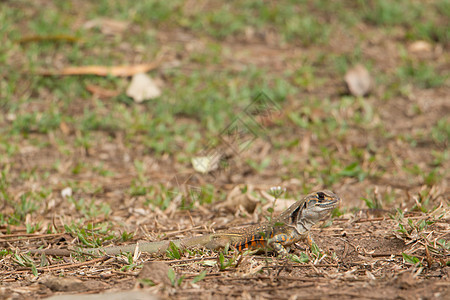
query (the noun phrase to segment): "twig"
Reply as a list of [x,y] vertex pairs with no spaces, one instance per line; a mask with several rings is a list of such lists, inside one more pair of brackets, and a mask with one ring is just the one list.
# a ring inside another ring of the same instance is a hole
[[373,257],[385,257],[396,256],[401,257],[402,255],[403,254],[387,253],[375,253],[369,254],[371,253],[367,253],[364,255],[369,255]]
[[387,219],[390,217],[380,217],[376,218],[368,218],[360,219],[353,221],[356,223],[373,222],[378,221],[382,221]]
[[[336,296],[339,298],[341,298],[343,296],[348,296],[353,298],[360,299],[361,298],[361,294],[357,293],[345,292],[337,293],[339,292],[332,292],[334,293],[330,293],[326,294],[326,296]],[[386,299],[386,297],[378,297],[370,295],[368,295],[367,292],[364,296],[364,298],[373,299]],[[322,299],[322,297],[325,297],[326,299],[325,295],[322,295],[321,295],[320,299]]]
[[29,234],[24,233],[20,234],[7,234],[0,236],[2,238],[6,238],[23,237],[35,237],[39,238],[42,237],[46,237],[57,236],[65,234],[66,233],[62,233],[46,234]]
[[[23,241],[37,239],[52,237],[56,237],[64,235],[66,233],[59,233],[57,234],[42,234],[38,235],[32,234],[15,234],[6,236],[2,236],[2,237],[0,240],[0,242],[10,242]],[[8,238],[10,237],[24,237],[22,238]]]
[[208,257],[205,257],[189,259],[173,260],[163,261],[163,262],[171,264],[178,263],[192,262],[205,260],[208,259],[215,259],[218,257],[212,256]]
[[[294,264],[289,266],[289,267],[296,268],[312,268],[313,266],[316,267],[337,267],[340,265],[336,264],[318,264],[314,265],[308,264]],[[276,266],[268,266],[262,267],[266,269],[277,268],[284,268],[284,266],[278,265]]]
[[166,234],[165,234],[164,238],[166,238],[177,235],[178,234],[186,232],[191,231],[198,229],[200,229],[203,227],[201,226],[196,226],[192,227],[180,230],[169,232]]
[[316,282],[321,279],[327,279],[325,278],[316,277],[312,278],[303,277],[293,276],[277,276],[273,277],[261,275],[259,276],[255,276],[254,279],[269,279],[274,280],[272,279],[285,280],[299,281],[310,282]]
[[[80,263],[72,264],[67,265],[67,264],[63,265],[59,265],[52,267],[42,267],[36,268],[37,270],[42,272],[49,271],[53,271],[78,267],[86,265],[88,265],[103,261],[109,259],[108,257],[104,257],[96,259]],[[0,276],[5,275],[15,274],[22,273],[26,273],[31,271],[31,268],[27,268],[26,270],[19,270],[4,272],[0,272]]]
[[281,267],[278,271],[276,277],[279,277],[281,272],[286,268],[288,261],[287,259],[286,259]]

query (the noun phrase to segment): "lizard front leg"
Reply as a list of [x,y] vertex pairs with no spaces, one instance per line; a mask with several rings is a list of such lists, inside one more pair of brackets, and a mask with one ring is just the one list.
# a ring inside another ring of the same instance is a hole
[[275,235],[267,241],[268,245],[276,251],[276,252],[284,257],[288,255],[288,253],[285,247],[290,245],[294,243],[303,238],[296,230],[291,229],[287,232],[283,233],[280,233]]
[[310,249],[311,249],[312,245],[315,244],[314,240],[310,234],[309,232],[305,234],[303,238],[302,236],[303,241],[307,244]]

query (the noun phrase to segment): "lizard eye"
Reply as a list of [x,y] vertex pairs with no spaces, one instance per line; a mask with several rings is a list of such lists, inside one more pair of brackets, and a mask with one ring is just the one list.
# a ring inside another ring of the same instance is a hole
[[320,201],[321,201],[325,200],[325,196],[327,196],[322,192],[318,192],[317,194],[319,202]]

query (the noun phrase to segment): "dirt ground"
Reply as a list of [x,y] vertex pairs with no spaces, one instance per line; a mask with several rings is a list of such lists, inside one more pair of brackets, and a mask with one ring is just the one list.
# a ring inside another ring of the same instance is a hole
[[[368,299],[445,299],[449,292],[449,267],[442,266],[447,258],[439,258],[432,254],[427,253],[421,240],[404,240],[391,232],[397,223],[385,216],[368,216],[364,214],[354,218],[335,218],[332,226],[313,230],[312,235],[316,242],[325,253],[325,256],[309,263],[300,264],[269,256],[257,255],[240,257],[232,266],[222,271],[204,266],[218,261],[218,255],[214,253],[204,253],[200,256],[190,255],[177,260],[160,258],[142,254],[137,261],[144,264],[144,270],[120,271],[120,267],[127,263],[126,259],[107,257],[79,262],[67,258],[60,260],[49,257],[50,266],[39,268],[40,277],[35,277],[29,268],[15,267],[1,273],[3,285],[3,297],[8,294],[14,298],[46,297],[52,295],[76,294],[80,295],[136,289],[164,297],[187,298],[268,298],[283,299],[290,298],[323,299],[332,297],[343,299],[363,298]],[[433,223],[424,234],[448,238],[448,220]],[[422,266],[405,265],[401,252],[413,252],[416,257],[424,257]],[[167,278],[167,266],[172,267],[178,276],[184,276],[181,286],[174,286]],[[47,237],[40,237],[41,242],[57,245],[64,241],[64,234]],[[196,283],[191,280],[206,268],[208,270],[205,277]],[[414,214],[409,217],[415,221],[429,217],[422,214]],[[157,285],[149,288],[141,278],[151,279]],[[176,212],[172,219],[185,219],[190,217]],[[206,216],[193,214],[192,218],[197,221]],[[308,251],[303,244],[294,252]],[[155,261],[167,263],[164,265],[154,264]],[[32,247],[35,242],[21,248]]]
[[[92,130],[90,148],[79,146],[79,129],[62,121],[56,130],[45,133],[33,131],[14,137],[20,147],[15,154],[1,158],[9,174],[1,190],[17,203],[30,191],[43,191],[42,202],[17,225],[1,222],[0,233],[0,299],[30,299],[72,294],[81,295],[137,290],[163,298],[188,299],[268,299],[450,299],[450,204],[448,144],[448,119],[450,115],[450,88],[449,83],[429,88],[408,84],[402,92],[389,94],[390,87],[379,80],[369,95],[351,100],[351,104],[332,111],[332,117],[339,121],[361,114],[366,120],[348,126],[344,136],[331,127],[324,128],[324,137],[308,129],[296,127],[290,120],[290,112],[309,108],[304,118],[310,125],[325,122],[330,116],[324,107],[310,105],[301,99],[308,97],[326,99],[331,106],[348,93],[343,77],[335,77],[325,64],[315,74],[328,79],[325,84],[313,86],[287,98],[273,119],[258,118],[257,122],[271,135],[271,141],[257,137],[248,150],[238,156],[223,150],[231,166],[214,172],[214,180],[193,170],[190,163],[172,154],[157,155],[140,142],[140,137],[129,139],[124,129]],[[309,262],[299,263],[276,257],[273,253],[253,254],[237,254],[231,251],[223,257],[230,265],[221,268],[220,253],[199,249],[183,252],[180,258],[145,254],[102,258],[25,255],[23,251],[40,247],[63,248],[79,243],[84,232],[69,231],[66,227],[82,219],[85,232],[93,228],[106,245],[109,232],[113,244],[126,244],[140,241],[179,238],[262,222],[271,203],[266,191],[275,185],[287,188],[286,200],[278,199],[276,212],[304,194],[307,186],[313,190],[329,189],[340,195],[342,202],[339,210],[311,230],[312,236],[322,252],[317,253],[300,243],[290,250],[296,255],[309,258]],[[318,51],[342,54],[356,46],[355,37],[345,31],[331,37],[327,46],[303,48],[294,44],[277,44],[276,32],[263,36],[252,34],[230,37],[220,42],[225,63],[237,70],[244,65],[262,66],[275,75],[300,66],[301,57],[315,58]],[[449,67],[448,45],[430,44],[432,48],[416,51],[408,47],[413,42],[402,40],[404,32],[392,32],[388,35],[376,28],[361,24],[360,32],[372,37],[358,44],[366,60],[374,61],[372,74],[392,74],[400,59],[399,43],[403,45],[413,59],[434,65],[441,72]],[[169,64],[205,42],[205,38],[181,30],[159,29],[156,40],[170,49],[164,58]],[[165,206],[148,205],[149,198],[167,200],[175,174],[193,175],[182,188],[199,187],[201,196],[205,196],[204,186],[211,187],[213,200],[180,210],[180,206],[195,202],[189,191],[181,194]],[[342,171],[329,165],[332,160],[352,162],[352,154],[359,157],[365,176],[358,179],[358,172],[331,180],[329,175]],[[104,101],[106,111],[113,105],[93,95],[91,99],[73,99],[65,109],[68,114],[79,116],[96,101]],[[43,98],[22,109],[31,111],[52,105],[52,91],[45,89],[24,91],[20,94],[34,93]],[[197,119],[179,113],[174,118],[175,126],[200,123]],[[248,165],[250,158],[263,162],[265,157],[272,158],[270,166],[258,171]],[[73,170],[81,163],[85,166],[100,166],[112,172],[114,176],[99,176],[98,171],[83,166],[81,173]],[[18,208],[5,200],[1,206],[2,218],[14,215]],[[60,193],[74,182],[78,185],[72,197],[81,201],[68,201]],[[146,195],[131,192],[139,178],[145,178]],[[180,64],[187,78],[192,69],[199,68],[198,62]],[[439,140],[433,136],[439,121],[444,125],[444,138]],[[134,233],[132,240],[120,241],[120,233]],[[38,225],[39,229],[31,234],[25,224]],[[123,44],[122,52],[133,54],[134,48]],[[187,141],[175,140],[182,153]],[[63,139],[70,151],[61,150],[59,139]],[[5,116],[0,121],[5,128],[12,125]],[[368,209],[363,197],[378,205]],[[140,161],[145,166],[141,172],[132,161]],[[187,38],[191,47],[178,48]],[[436,152],[442,153],[443,159],[436,164]],[[282,163],[284,157],[290,157],[291,163]],[[283,146],[298,138],[294,146]]]

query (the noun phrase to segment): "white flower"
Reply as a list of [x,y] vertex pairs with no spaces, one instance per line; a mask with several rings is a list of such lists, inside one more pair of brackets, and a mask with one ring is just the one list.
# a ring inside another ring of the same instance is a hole
[[269,193],[270,194],[274,197],[277,198],[281,196],[286,190],[286,188],[283,188],[279,186],[275,186],[277,187],[271,187]]

